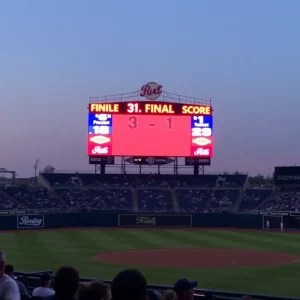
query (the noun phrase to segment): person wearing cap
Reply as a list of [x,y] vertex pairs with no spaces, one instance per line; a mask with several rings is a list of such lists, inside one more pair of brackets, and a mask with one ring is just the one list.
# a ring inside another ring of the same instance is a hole
[[52,289],[51,288],[51,278],[50,274],[45,273],[40,276],[41,284],[41,286],[37,288],[34,289],[32,293],[32,296],[37,297],[43,297],[43,298],[51,296],[55,294],[54,290]]
[[14,268],[13,266],[8,264],[8,265],[5,266],[5,274],[6,274],[16,281],[17,285],[18,285],[19,289],[21,295],[25,295],[29,296],[29,295],[24,284],[20,281],[18,281],[18,280],[14,278]]
[[174,289],[177,295],[178,299],[179,300],[193,300],[194,288],[198,285],[197,281],[189,281],[188,279],[184,278],[177,281],[174,286]]
[[4,272],[5,270],[5,261],[6,263],[5,253],[2,251],[0,251],[0,299],[3,300],[20,300],[20,293],[19,288],[17,284],[14,279],[13,279]]

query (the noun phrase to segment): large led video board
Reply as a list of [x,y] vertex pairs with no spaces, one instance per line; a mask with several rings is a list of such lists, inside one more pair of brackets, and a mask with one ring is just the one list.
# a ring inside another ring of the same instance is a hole
[[212,107],[203,105],[195,105],[161,102],[120,102],[118,103],[93,103],[89,104],[88,128],[88,156],[163,156],[208,158],[213,156],[213,126]]

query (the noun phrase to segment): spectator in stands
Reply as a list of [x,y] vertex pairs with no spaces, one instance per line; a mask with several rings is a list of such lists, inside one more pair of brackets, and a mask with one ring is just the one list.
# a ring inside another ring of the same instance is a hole
[[32,296],[37,297],[43,297],[43,298],[51,296],[55,294],[54,290],[51,287],[51,278],[50,274],[42,274],[40,278],[41,282],[41,286],[37,288],[34,289],[32,293]]
[[151,290],[149,292],[148,290],[147,296],[147,300],[162,300],[162,294],[160,292]]
[[131,269],[127,269],[122,271],[113,279],[111,291],[112,291],[112,300],[147,300],[147,282],[143,275],[137,270]]
[[174,290],[166,290],[163,295],[163,300],[176,300],[177,298],[177,296]]
[[191,281],[191,283],[188,279],[184,278],[177,281],[174,286],[174,289],[177,295],[178,300],[193,300],[194,288],[198,285],[197,281]]
[[14,279],[18,286],[20,294],[22,295],[26,295],[29,296],[25,286],[22,282],[15,279],[14,276],[14,269],[12,265],[7,265],[5,266],[5,270],[4,272],[13,279]]
[[11,277],[4,273],[5,269],[5,261],[6,263],[5,253],[2,251],[0,251],[0,299],[3,300],[20,300],[20,292],[17,284],[14,279],[11,278]]
[[92,281],[81,286],[78,292],[77,297],[78,300],[111,300],[111,292],[110,285],[102,282],[100,281]]
[[54,287],[55,293],[54,295],[49,297],[48,299],[59,300],[73,300],[75,299],[75,295],[78,289],[79,285],[79,275],[77,271],[77,270],[72,267],[64,266],[66,267],[62,267],[56,272],[54,280]]

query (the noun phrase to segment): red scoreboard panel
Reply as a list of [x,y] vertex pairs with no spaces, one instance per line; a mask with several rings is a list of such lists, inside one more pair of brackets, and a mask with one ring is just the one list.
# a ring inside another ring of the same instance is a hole
[[88,137],[88,156],[95,156],[164,156],[187,157],[212,157],[213,153],[213,129],[212,106],[182,104],[161,102],[121,102],[119,103],[101,103],[89,104]]

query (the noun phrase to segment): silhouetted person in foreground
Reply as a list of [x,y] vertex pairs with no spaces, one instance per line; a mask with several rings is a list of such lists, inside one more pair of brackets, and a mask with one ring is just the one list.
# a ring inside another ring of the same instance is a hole
[[111,289],[112,295],[112,300],[147,300],[147,284],[146,280],[142,274],[138,270],[130,269],[125,269],[118,274],[113,280]]
[[72,267],[64,266],[66,267],[62,267],[56,272],[54,280],[54,285],[55,295],[49,297],[44,299],[53,300],[75,300],[75,295],[78,289],[79,285],[79,275],[77,271],[77,270]]
[[163,299],[164,300],[177,300],[177,296],[175,291],[173,290],[166,290],[165,292],[164,290]]
[[110,285],[97,280],[98,281],[93,281],[85,284],[80,287],[79,290],[77,294],[77,299],[80,300],[111,300],[111,290]]

